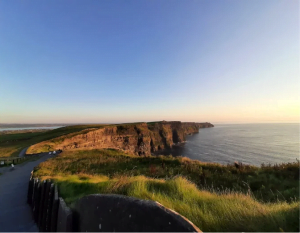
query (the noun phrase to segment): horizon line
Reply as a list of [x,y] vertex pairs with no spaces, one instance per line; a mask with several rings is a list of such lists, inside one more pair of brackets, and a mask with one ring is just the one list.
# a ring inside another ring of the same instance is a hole
[[[74,125],[83,125],[102,124],[118,124],[135,123],[139,123],[158,122],[162,122],[162,120],[160,121],[139,121],[119,122],[83,122],[63,123],[17,123],[0,123],[0,125],[51,125],[55,126]],[[182,122],[189,122],[202,123],[221,124],[276,124],[274,123],[279,124],[281,123],[286,124],[293,124],[300,123],[300,121],[281,121],[255,122],[220,122],[202,121],[179,121]],[[173,121],[168,121],[171,122],[175,122]]]

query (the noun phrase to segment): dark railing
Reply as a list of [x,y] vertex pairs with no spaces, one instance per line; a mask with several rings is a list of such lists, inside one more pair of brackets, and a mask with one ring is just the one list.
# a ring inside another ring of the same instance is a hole
[[72,213],[70,209],[66,205],[64,201],[61,197],[59,199],[57,187],[51,180],[41,181],[38,179],[34,179],[30,178],[27,198],[27,202],[31,207],[33,212],[33,216],[36,223],[40,231],[45,232],[72,232]]
[[23,157],[0,157],[0,167],[3,166],[7,166],[13,164],[18,164],[23,162],[34,157],[37,157],[41,155],[39,154],[35,154],[31,155],[26,155]]

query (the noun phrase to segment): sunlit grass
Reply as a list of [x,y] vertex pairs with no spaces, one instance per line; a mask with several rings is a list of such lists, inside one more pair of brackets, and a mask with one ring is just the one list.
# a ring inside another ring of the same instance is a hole
[[255,200],[250,196],[245,195],[234,192],[230,192],[221,194],[217,194],[206,191],[200,190],[192,183],[186,179],[180,176],[168,180],[151,178],[143,176],[122,176],[111,178],[104,176],[79,174],[77,175],[46,177],[54,179],[58,183],[60,194],[70,206],[78,199],[89,194],[101,193],[108,194],[112,193],[125,195],[143,199],[157,201],[167,207],[176,211],[189,219],[203,231],[280,231],[280,229],[287,231],[297,231],[299,212],[299,202],[285,203],[287,202],[267,203],[261,203]]
[[[60,136],[78,132],[88,129],[93,128],[100,128],[104,125],[76,125],[74,126],[68,126],[55,129],[44,132],[15,133],[7,134],[0,135],[0,157],[17,157],[23,148],[27,147],[32,145],[43,141],[52,139]],[[41,151],[34,151],[34,153],[43,152]]]
[[56,158],[43,163],[40,170],[36,172],[38,176],[42,176],[46,174],[51,176],[61,174],[65,175],[80,174],[97,175],[101,174],[111,178],[119,175],[132,176],[136,176],[143,175],[148,177],[168,179],[177,175],[181,175],[194,183],[200,188],[215,192],[219,192],[231,190],[246,194],[251,190],[256,199],[267,202],[269,201],[273,202],[278,200],[287,201],[299,200],[299,163],[297,162],[271,166],[265,166],[261,168],[253,166],[245,166],[238,169],[233,165],[224,165],[213,163],[206,163],[182,157],[162,156],[155,156],[143,157],[127,154],[122,151],[112,150],[84,150],[66,151]]
[[[284,201],[274,198],[271,203],[269,197],[274,191],[255,193],[249,190],[249,172],[266,187],[277,183],[274,171],[282,173],[277,179],[289,177],[295,180],[293,186],[299,190],[299,181],[294,176],[295,169],[299,169],[299,164],[293,163],[277,167],[267,166],[260,168],[251,166],[243,170],[239,170],[233,166],[224,166],[219,164],[205,163],[190,160],[186,158],[174,158],[169,156],[149,157],[141,157],[114,150],[90,150],[86,151],[67,151],[58,156],[43,163],[36,169],[34,176],[43,179],[52,179],[58,184],[60,194],[71,207],[80,198],[88,194],[103,193],[108,193],[120,194],[159,202],[165,206],[176,211],[189,219],[203,231],[299,231],[299,199],[293,197],[293,193],[288,193]],[[211,184],[204,187],[202,183],[204,171],[205,175],[205,182]],[[283,192],[284,184],[278,187],[280,192]],[[260,195],[266,195],[261,198],[256,198]],[[267,173],[271,179],[267,180]],[[243,184],[247,184],[244,188]]]

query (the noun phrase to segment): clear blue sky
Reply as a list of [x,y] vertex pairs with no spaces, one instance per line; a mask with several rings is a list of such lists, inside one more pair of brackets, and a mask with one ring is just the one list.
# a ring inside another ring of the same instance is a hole
[[187,0],[85,1],[68,0],[54,1],[32,1],[0,0],[0,123],[57,123],[122,122],[168,120],[224,122],[232,123],[247,122],[299,122],[299,1],[294,0],[208,1]]

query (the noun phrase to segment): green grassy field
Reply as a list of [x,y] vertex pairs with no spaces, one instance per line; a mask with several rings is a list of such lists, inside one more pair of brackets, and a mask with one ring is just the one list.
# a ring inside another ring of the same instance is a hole
[[17,157],[18,155],[22,149],[31,145],[47,140],[72,133],[79,132],[86,129],[95,128],[100,128],[104,126],[102,125],[77,125],[73,126],[69,126],[43,132],[24,133],[10,134],[6,134],[0,135],[0,157],[10,157],[8,156]]
[[43,179],[54,179],[58,184],[60,194],[70,206],[79,198],[88,194],[99,193],[113,193],[126,195],[144,199],[157,201],[169,208],[173,209],[189,219],[203,231],[299,231],[299,162],[274,166],[264,166],[260,168],[251,166],[244,166],[237,168],[232,165],[225,166],[218,164],[198,162],[181,157],[177,158],[161,156],[157,157],[138,157],[114,150],[97,150],[79,151],[64,151],[62,154],[43,163],[35,170],[34,176]]

